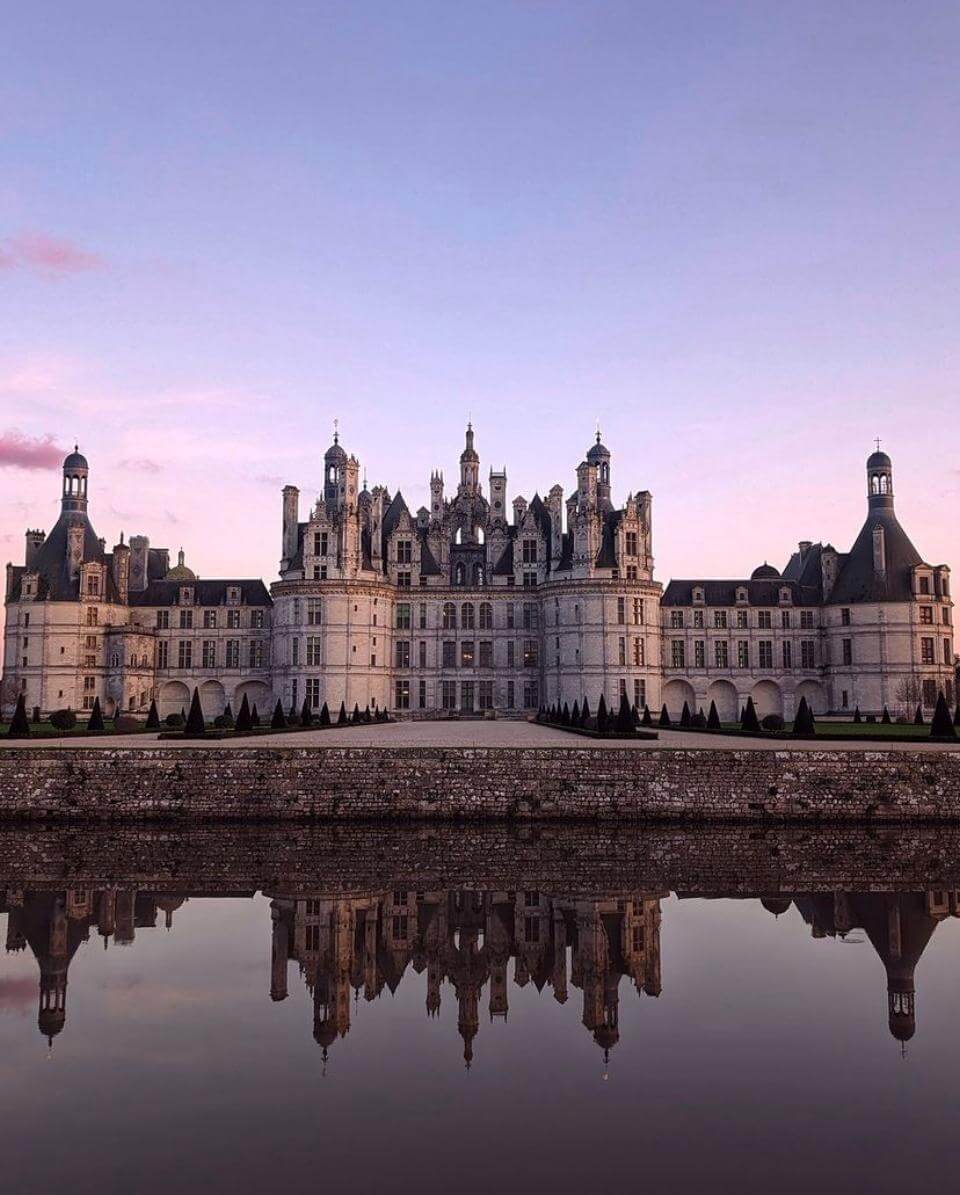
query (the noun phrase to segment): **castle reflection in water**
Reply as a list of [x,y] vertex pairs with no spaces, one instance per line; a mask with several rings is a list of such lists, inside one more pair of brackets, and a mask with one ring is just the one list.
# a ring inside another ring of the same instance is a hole
[[[272,924],[270,996],[275,1002],[287,998],[290,964],[295,961],[313,1001],[313,1036],[325,1059],[332,1045],[350,1031],[352,999],[376,1000],[386,988],[395,993],[408,967],[426,976],[426,1013],[433,1018],[439,1011],[446,984],[456,1003],[466,1065],[470,1066],[484,1006],[490,1020],[507,1017],[509,1009],[508,967],[513,963],[513,983],[520,989],[531,983],[563,1004],[575,988],[582,1003],[582,1024],[606,1055],[619,1039],[619,1003],[624,982],[645,998],[661,994],[660,936],[662,891],[614,894],[604,899],[555,896],[538,891],[389,891],[357,896],[269,893]],[[132,945],[137,930],[156,927],[161,916],[168,930],[189,893],[163,895],[111,887],[105,890],[5,891],[0,910],[8,914],[6,951],[32,950],[40,969],[38,1030],[51,1041],[65,1026],[68,967],[78,948],[96,932],[105,943]],[[816,937],[841,937],[858,928],[865,933],[886,969],[890,1034],[903,1043],[912,1038],[916,1025],[914,970],[940,920],[960,914],[960,892],[942,890],[910,893],[816,893],[757,899],[776,917],[795,907]]]

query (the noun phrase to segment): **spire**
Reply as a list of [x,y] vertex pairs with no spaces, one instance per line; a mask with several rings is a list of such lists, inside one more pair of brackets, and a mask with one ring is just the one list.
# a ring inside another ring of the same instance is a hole
[[338,418],[334,418],[334,437],[333,441],[334,445],[339,445],[339,433],[338,428],[339,422]]

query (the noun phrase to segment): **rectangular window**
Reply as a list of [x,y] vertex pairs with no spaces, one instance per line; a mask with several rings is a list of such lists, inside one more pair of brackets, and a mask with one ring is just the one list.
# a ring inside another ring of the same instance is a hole
[[523,666],[526,668],[537,668],[539,665],[539,645],[537,640],[524,640],[523,645]]
[[87,593],[90,595],[99,595],[100,591],[100,577],[96,574],[90,574],[88,577]]
[[306,683],[306,698],[311,709],[320,707],[320,678],[307,678]]
[[937,681],[928,678],[923,680],[922,685],[922,696],[924,707],[931,708],[936,704],[937,696]]
[[617,622],[621,624],[626,622],[626,601],[625,597],[617,597]]
[[800,623],[801,629],[813,629],[814,625],[814,615],[812,610],[802,610],[800,613]]
[[169,642],[165,640],[157,641],[156,654],[156,665],[158,669],[167,669],[169,665]]
[[442,641],[442,668],[456,668],[456,645],[455,641]]
[[492,668],[494,665],[493,652],[493,641],[479,641],[479,667],[484,668]]
[[311,635],[306,637],[306,663],[307,667],[321,667],[321,649],[322,637],[318,635]]
[[952,652],[952,643],[950,639],[943,639],[943,661],[945,665],[949,666],[953,663]]
[[84,691],[89,692],[94,691],[96,687],[96,678],[91,676],[83,677],[83,685]]
[[930,588],[930,581],[928,576],[921,576],[919,579],[919,592],[923,595],[929,595],[931,591]]
[[715,610],[714,615],[713,624],[715,629],[727,629],[727,612],[724,610]]
[[852,640],[848,638],[842,639],[842,661],[845,666],[850,666],[853,662],[853,655]]
[[419,629],[427,629],[427,607],[425,603],[420,603],[418,608],[419,610]]
[[411,565],[413,559],[412,546],[412,541],[408,540],[399,540],[397,543],[397,564]]
[[426,708],[427,700],[427,687],[425,679],[419,679],[418,703],[418,707],[422,709]]
[[515,708],[515,683],[512,679],[507,682],[507,709],[511,710]]
[[638,539],[636,531],[627,531],[625,537],[625,543],[626,555],[631,556],[636,556],[638,547]]
[[473,641],[463,640],[460,645],[461,649],[460,655],[461,659],[461,666],[465,668],[473,668],[475,659],[475,646]]
[[445,710],[456,710],[456,681],[443,681],[441,686],[442,700],[442,708]]
[[395,683],[395,708],[399,710],[406,710],[410,708],[410,681],[407,679],[398,679]]
[[934,612],[932,606],[924,605],[919,608],[920,622],[928,625],[933,623],[934,619]]
[[461,709],[465,712],[473,712],[474,708],[474,697],[475,687],[473,681],[467,681],[461,683]]
[[507,603],[506,608],[506,627],[509,629],[515,629],[515,607],[513,603]]
[[250,627],[254,629],[262,629],[264,626],[264,611],[261,609],[252,609],[250,615]]
[[812,640],[801,640],[801,667],[805,669],[811,669],[815,667],[815,642]]
[[240,609],[229,609],[227,612],[227,625],[228,629],[240,629]]
[[851,623],[851,610],[848,608],[841,608],[841,624],[848,627]]
[[516,667],[516,657],[515,642],[511,639],[507,644],[507,667],[512,668]]
[[763,629],[772,629],[772,612],[768,610],[758,611],[758,628]]
[[633,598],[633,621],[635,625],[641,625],[643,622],[643,606],[642,599],[638,598]]
[[203,612],[203,627],[206,629],[211,629],[216,628],[217,622],[217,611],[214,609],[205,609]]
[[626,572],[626,580],[634,582],[638,579],[637,565],[627,565]]
[[792,645],[789,640],[785,640],[782,645],[782,650],[783,666],[786,670],[792,668]]
[[701,609],[696,609],[693,613],[693,625],[695,629],[703,629],[705,625],[704,611]]
[[411,617],[412,611],[411,604],[404,602],[396,604],[395,611],[395,625],[397,629],[410,630],[412,623]]
[[758,643],[759,668],[764,669],[772,669],[774,665],[773,660],[773,641],[763,640]]
[[675,609],[671,610],[670,619],[670,625],[672,629],[682,629],[684,625],[684,618],[683,611]]
[[538,559],[538,541],[534,539],[524,539],[522,542],[522,564],[536,564]]
[[397,584],[398,588],[412,588],[411,572],[408,570],[399,570],[397,574]]
[[524,588],[534,588],[537,584],[537,573],[530,571],[524,571],[522,579],[522,584]]
[[491,710],[493,707],[493,680],[484,680],[479,682],[478,689],[478,705],[480,710]]
[[181,609],[179,613],[179,625],[181,629],[192,629],[193,623],[193,611],[188,609]]
[[410,668],[410,642],[406,640],[397,640],[395,643],[395,666],[398,668]]
[[925,637],[921,639],[921,663],[931,665],[935,663],[935,651],[933,638]]
[[203,640],[202,645],[202,667],[205,669],[214,669],[216,666],[216,640]]
[[318,598],[307,598],[306,603],[307,625],[320,625],[322,618],[322,599]]
[[263,666],[263,640],[255,639],[249,642],[248,662],[250,668],[258,668]]
[[538,612],[538,608],[535,603],[525,602],[523,605],[523,630],[533,630],[538,629],[539,623]]
[[180,640],[178,643],[178,668],[185,669],[192,667],[192,642],[189,640]]
[[618,663],[621,667],[626,665],[626,640],[623,636],[618,639]]
[[539,685],[537,680],[533,679],[528,679],[524,681],[524,707],[527,709],[536,709],[539,704]]
[[421,640],[418,644],[418,664],[421,669],[425,669],[427,665],[427,646],[426,641]]
[[694,667],[698,669],[702,669],[706,667],[705,641],[697,639],[694,643]]
[[738,640],[737,645],[737,664],[738,668],[745,669],[749,668],[749,643],[745,640]]
[[748,625],[748,616],[746,610],[738,610],[736,614],[736,625],[738,629],[745,629]]
[[781,611],[781,626],[785,629],[789,629],[791,625],[791,613],[788,609]]
[[229,669],[237,669],[240,665],[240,641],[235,639],[228,639],[225,645],[225,667]]
[[671,666],[675,668],[683,668],[685,665],[685,644],[683,640],[671,640]]
[[634,704],[638,709],[642,710],[646,702],[645,680],[641,679],[634,679]]
[[638,636],[633,639],[633,663],[636,668],[645,665],[645,647],[644,640]]
[[718,668],[726,669],[729,665],[729,653],[728,649],[729,645],[726,641],[717,641],[715,644],[715,663]]

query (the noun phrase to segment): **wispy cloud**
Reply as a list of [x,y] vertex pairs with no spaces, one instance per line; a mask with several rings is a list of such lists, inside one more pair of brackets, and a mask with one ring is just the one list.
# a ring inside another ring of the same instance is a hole
[[0,468],[17,468],[31,470],[42,470],[55,469],[60,466],[65,454],[64,450],[56,445],[52,436],[48,434],[40,437],[27,437],[16,429],[12,429],[0,434]]
[[282,478],[278,475],[260,474],[255,476],[254,481],[259,484],[274,487],[282,484]]
[[60,275],[80,272],[102,267],[106,263],[100,255],[84,249],[71,240],[33,231],[23,231],[0,241],[0,268],[12,269],[21,268],[54,275]]
[[124,458],[118,462],[118,467],[124,469],[142,473],[157,474],[162,471],[162,466],[155,461],[149,458]]

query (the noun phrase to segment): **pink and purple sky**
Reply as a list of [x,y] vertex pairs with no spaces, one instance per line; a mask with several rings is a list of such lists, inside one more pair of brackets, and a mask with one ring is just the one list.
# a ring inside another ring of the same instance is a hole
[[811,0],[799,5],[635,0],[287,0],[30,2],[6,15],[0,64],[0,557],[21,562],[26,526],[50,527],[58,510],[60,456],[77,440],[91,462],[91,518],[101,536],[140,533],[186,556],[200,575],[276,576],[282,483],[315,497],[334,418],[373,483],[401,489],[413,510],[426,500],[430,468],[440,466],[453,487],[467,414],[473,417],[483,467],[507,465],[510,495],[571,487],[598,420],[612,455],[615,496],[652,489],[658,577],[742,575],[767,558],[781,567],[798,539],[825,539],[847,549],[865,516],[864,461],[877,435],[894,458],[898,512],[926,560],[960,565],[960,154],[960,10],[953,4]]

